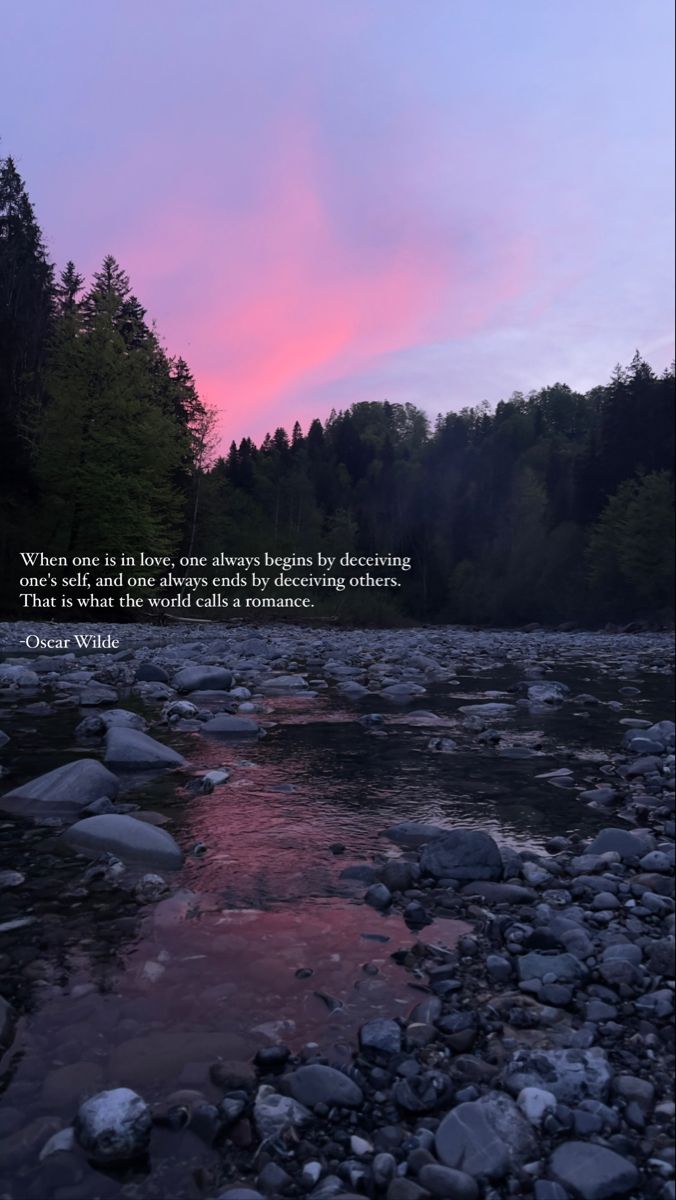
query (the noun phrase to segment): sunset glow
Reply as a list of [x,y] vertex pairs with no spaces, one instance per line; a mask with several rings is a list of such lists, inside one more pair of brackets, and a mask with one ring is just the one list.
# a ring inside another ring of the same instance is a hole
[[[73,0],[62,6],[30,1],[5,12],[0,68],[2,152],[17,155],[58,267],[69,257],[90,274],[107,252],[118,258],[171,353],[185,356],[205,398],[219,410],[222,442],[307,420],[358,400],[412,401],[432,414],[565,379],[573,386],[588,388],[638,347],[660,371],[673,357],[671,280],[671,62],[668,7],[657,0],[543,5],[533,0],[518,5],[366,0],[319,4],[304,0],[188,4],[183,0],[140,10],[128,0],[109,7]],[[37,55],[45,62],[40,85],[17,106],[8,102]],[[637,88],[627,86],[636,59],[654,63]]]

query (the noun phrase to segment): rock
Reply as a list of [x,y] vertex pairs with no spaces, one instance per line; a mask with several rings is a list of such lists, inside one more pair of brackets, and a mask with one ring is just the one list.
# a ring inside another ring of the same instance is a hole
[[639,859],[651,848],[642,837],[621,828],[608,828],[601,831],[594,839],[588,848],[587,854],[598,855],[611,851],[619,854],[622,859],[627,860]]
[[8,869],[9,870],[0,870],[0,890],[5,890],[21,886],[25,881],[25,876],[20,872]]
[[510,703],[499,703],[492,702],[488,703],[484,703],[461,706],[458,710],[465,715],[482,717],[488,719],[506,717],[515,711],[515,705]]
[[290,674],[291,675],[284,675],[274,676],[264,681],[261,685],[261,690],[266,694],[272,695],[285,692],[302,690],[308,687],[307,681],[303,676]]
[[118,778],[95,759],[81,759],[53,770],[7,793],[0,798],[0,809],[34,818],[47,817],[66,817],[75,815],[92,802],[103,796],[114,798],[117,794],[120,786]]
[[528,699],[531,703],[540,704],[559,704],[563,702],[570,689],[565,685],[560,682],[553,682],[531,684],[527,691]]
[[389,907],[392,902],[392,896],[388,888],[382,883],[373,883],[367,890],[364,896],[365,903],[378,910],[383,910]]
[[177,869],[182,865],[183,855],[176,842],[166,830],[126,815],[105,814],[80,820],[62,835],[64,840],[76,849],[95,854],[108,850],[119,856],[124,861],[138,861],[166,869]]
[[414,879],[414,871],[413,864],[403,859],[393,859],[385,864],[380,873],[380,881],[392,892],[403,892],[412,887]]
[[5,663],[0,664],[0,687],[19,688],[37,688],[40,682],[38,674],[29,668],[20,665],[16,665]]
[[224,713],[215,715],[201,726],[201,732],[208,734],[214,734],[222,736],[239,737],[257,737],[261,730],[260,724],[245,717],[232,716]]
[[263,1139],[279,1136],[283,1131],[292,1128],[302,1128],[312,1121],[312,1114],[305,1106],[293,1098],[282,1095],[266,1084],[258,1088],[254,1106],[254,1119],[259,1136]]
[[98,1063],[83,1061],[55,1068],[46,1075],[42,1091],[42,1105],[49,1110],[71,1109],[84,1097],[96,1091],[104,1083],[102,1066]]
[[311,1064],[299,1068],[286,1077],[284,1082],[292,1097],[307,1108],[311,1108],[320,1103],[348,1108],[357,1108],[362,1105],[364,1098],[360,1087],[347,1076],[337,1069],[321,1064]]
[[11,1044],[14,1035],[14,1031],[16,1023],[16,1013],[12,1006],[4,997],[0,996],[0,1049],[4,1049]]
[[123,769],[157,769],[185,765],[185,759],[177,752],[138,730],[123,726],[111,726],[106,735],[105,762]]
[[449,832],[442,827],[434,825],[411,821],[406,821],[390,827],[384,831],[384,836],[401,846],[415,849]]
[[127,1088],[117,1088],[99,1093],[84,1102],[79,1108],[75,1123],[77,1140],[89,1158],[95,1163],[106,1164],[131,1161],[145,1156],[148,1151],[152,1121],[150,1109],[139,1095]]
[[587,977],[588,971],[585,965],[576,957],[569,953],[558,954],[530,952],[520,957],[518,961],[518,971],[520,980],[536,979],[541,980],[550,975],[555,977],[550,982],[579,982]]
[[449,1112],[442,1120],[436,1132],[435,1141],[437,1155],[444,1165],[464,1171],[476,1180],[499,1180],[508,1174],[512,1168],[536,1153],[537,1146],[531,1129],[514,1102],[507,1096],[498,1092],[489,1092],[478,1100],[461,1103]]
[[418,1178],[421,1185],[431,1196],[437,1197],[441,1200],[478,1200],[480,1194],[478,1185],[472,1177],[464,1172],[455,1170],[449,1167],[429,1163],[424,1165],[419,1173]]
[[574,1104],[586,1098],[605,1099],[609,1090],[611,1072],[605,1053],[597,1047],[585,1050],[571,1049],[518,1050],[508,1063],[503,1073],[505,1087],[516,1096],[526,1087],[539,1087],[552,1092],[562,1104]]
[[552,1092],[536,1087],[527,1087],[522,1089],[517,1098],[517,1105],[531,1125],[539,1127],[547,1114],[555,1111],[558,1101],[556,1097]]
[[629,1160],[600,1144],[577,1141],[569,1141],[557,1147],[550,1159],[550,1171],[555,1178],[581,1200],[609,1200],[614,1197],[623,1196],[638,1186],[640,1177],[637,1168]]
[[537,898],[537,893],[532,889],[515,884],[494,882],[487,880],[479,880],[463,886],[460,890],[461,895],[478,897],[490,903],[498,904],[503,903],[520,905],[533,903]]
[[139,664],[135,674],[135,680],[138,682],[156,682],[169,683],[169,676],[165,670],[152,662],[144,661]]
[[199,690],[229,691],[233,677],[231,671],[218,667],[186,666],[177,672],[173,679],[173,686],[180,694],[184,694]]
[[384,1018],[376,1018],[363,1024],[359,1031],[359,1041],[362,1049],[386,1055],[398,1054],[401,1050],[401,1029],[395,1021]]
[[475,881],[480,880],[499,880],[502,876],[502,861],[498,847],[493,838],[483,832],[467,829],[458,829],[445,833],[423,847],[420,859],[421,871],[438,879],[443,878]]
[[62,1152],[69,1152],[75,1149],[76,1141],[74,1128],[69,1126],[52,1135],[45,1144],[39,1154],[39,1161],[43,1161],[52,1154]]

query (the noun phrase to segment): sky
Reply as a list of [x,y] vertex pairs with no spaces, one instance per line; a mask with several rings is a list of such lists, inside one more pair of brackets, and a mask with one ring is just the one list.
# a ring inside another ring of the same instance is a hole
[[291,426],[368,399],[412,403],[433,415],[562,381],[582,390],[607,380],[616,362],[628,363],[637,347],[659,372],[674,358],[673,331],[673,20],[671,0],[220,0],[21,0],[0,0],[0,154],[14,156],[57,266],[71,259],[89,276],[109,252],[120,260],[169,353],[186,357],[204,398],[218,410],[221,443]]

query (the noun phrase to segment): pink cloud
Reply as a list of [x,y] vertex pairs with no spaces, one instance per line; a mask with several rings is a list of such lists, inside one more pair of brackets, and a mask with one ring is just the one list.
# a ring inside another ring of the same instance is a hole
[[[138,292],[154,315],[171,351],[183,353],[194,369],[202,394],[220,411],[223,442],[247,433],[259,437],[270,428],[294,421],[293,395],[365,367],[372,360],[431,338],[463,336],[483,326],[503,303],[523,289],[532,258],[529,239],[501,242],[501,254],[478,263],[465,239],[446,229],[438,218],[404,209],[395,225],[396,234],[364,246],[351,239],[352,228],[338,221],[329,201],[331,171],[305,125],[287,125],[266,162],[263,185],[249,210],[201,196],[198,203],[180,193],[141,239],[127,240],[120,254]],[[396,187],[391,202],[397,205]]]

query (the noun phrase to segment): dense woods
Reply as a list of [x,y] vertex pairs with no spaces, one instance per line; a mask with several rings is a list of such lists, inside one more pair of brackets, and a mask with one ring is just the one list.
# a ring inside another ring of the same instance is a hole
[[[638,353],[606,383],[580,395],[562,383],[498,403],[444,413],[433,423],[413,404],[360,403],[302,429],[275,429],[258,447],[249,438],[232,444],[224,457],[214,457],[214,416],[201,401],[187,363],[166,353],[122,267],[109,255],[88,284],[71,261],[59,275],[50,260],[23,182],[10,158],[0,161],[0,561],[5,615],[20,615],[17,606],[18,551],[36,549],[64,555],[147,551],[211,556],[219,553],[393,552],[412,556],[414,566],[397,593],[344,592],[319,598],[313,615],[356,621],[421,620],[503,624],[669,618],[673,606],[674,512],[674,369],[657,376]],[[448,396],[454,411],[462,397]]]

